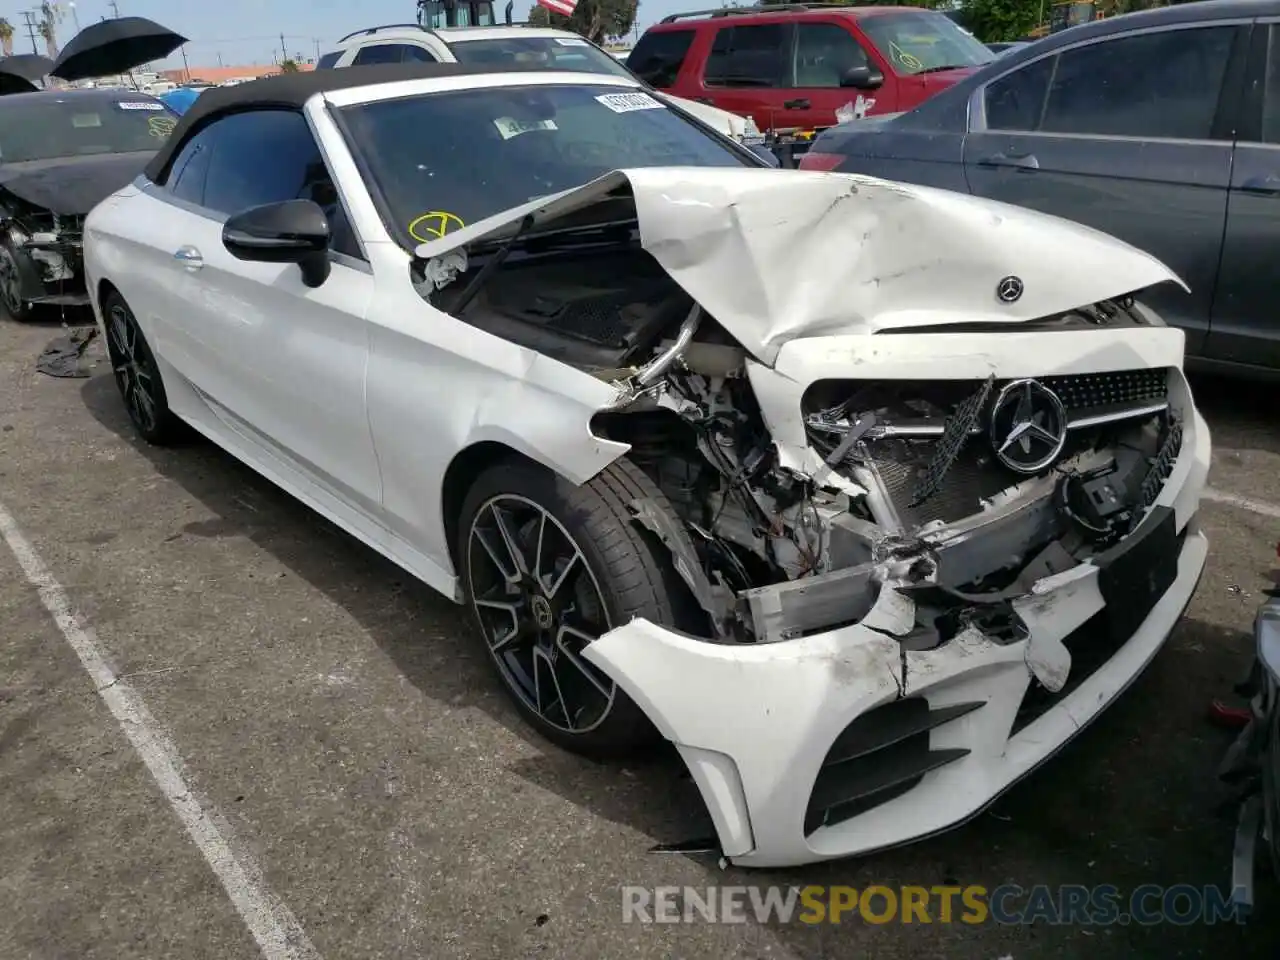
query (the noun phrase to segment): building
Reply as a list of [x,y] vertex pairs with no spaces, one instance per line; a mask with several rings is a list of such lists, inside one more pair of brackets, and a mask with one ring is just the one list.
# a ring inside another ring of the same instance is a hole
[[[167,69],[158,71],[159,76],[172,82],[180,84],[195,80],[202,81],[216,85],[232,79],[254,79],[280,73],[280,67],[274,64],[250,66],[202,66],[192,65],[188,68]],[[298,62],[299,71],[308,71],[314,69],[313,63]]]

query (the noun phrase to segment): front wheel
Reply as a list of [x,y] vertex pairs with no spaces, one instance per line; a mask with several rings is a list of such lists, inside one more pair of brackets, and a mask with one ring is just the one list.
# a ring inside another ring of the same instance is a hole
[[465,590],[475,620],[503,686],[522,716],[548,739],[572,751],[596,758],[632,755],[659,740],[658,733],[638,706],[607,676],[584,658],[583,650],[604,633],[637,617],[674,627],[685,603],[682,585],[662,547],[634,523],[627,505],[636,498],[649,498],[668,511],[670,506],[645,473],[623,459],[580,487],[533,464],[507,463],[481,474],[467,496],[459,529],[458,555]]

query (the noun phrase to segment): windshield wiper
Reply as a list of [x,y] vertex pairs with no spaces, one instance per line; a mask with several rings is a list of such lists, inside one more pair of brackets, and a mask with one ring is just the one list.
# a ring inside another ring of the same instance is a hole
[[449,312],[455,316],[460,316],[465,308],[481,290],[484,284],[503,263],[516,243],[535,223],[534,213],[529,213],[523,219],[518,229],[503,243],[494,252],[459,295]]
[[915,75],[920,75],[938,72],[946,70],[967,68],[975,64],[946,64],[926,68],[918,71],[917,70]]

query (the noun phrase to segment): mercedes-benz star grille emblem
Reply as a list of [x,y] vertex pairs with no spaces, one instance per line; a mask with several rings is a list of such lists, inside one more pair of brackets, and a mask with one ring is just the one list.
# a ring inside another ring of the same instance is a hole
[[1066,442],[1068,421],[1064,406],[1057,395],[1037,381],[1026,379],[1011,382],[1001,390],[992,408],[990,427],[990,440],[997,459],[1009,469],[1022,474],[1036,474],[1053,464],[1061,453]]
[[1008,276],[1001,279],[997,285],[996,290],[997,298],[1004,303],[1012,303],[1020,299],[1024,291],[1023,281],[1018,276]]

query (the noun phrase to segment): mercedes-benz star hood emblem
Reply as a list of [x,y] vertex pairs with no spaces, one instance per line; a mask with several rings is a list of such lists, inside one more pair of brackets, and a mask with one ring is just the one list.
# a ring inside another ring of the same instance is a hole
[[1036,474],[1053,464],[1061,453],[1066,442],[1068,422],[1065,409],[1058,396],[1038,381],[1025,379],[1011,382],[1001,390],[991,411],[990,438],[996,458],[1009,469],[1022,474]]
[[1023,281],[1018,276],[1006,276],[999,281],[996,288],[997,298],[1004,303],[1012,303],[1020,299],[1024,291]]

